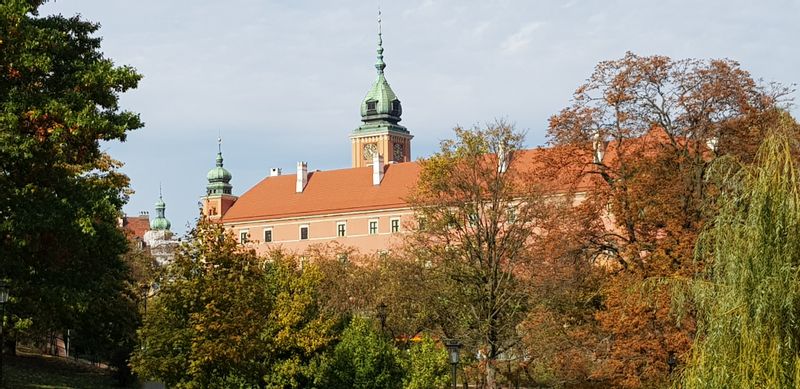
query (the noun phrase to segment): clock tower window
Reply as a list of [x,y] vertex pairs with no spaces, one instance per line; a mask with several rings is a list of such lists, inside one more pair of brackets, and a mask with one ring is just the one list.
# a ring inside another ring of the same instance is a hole
[[393,146],[393,160],[396,162],[405,162],[404,144],[400,143],[394,143]]

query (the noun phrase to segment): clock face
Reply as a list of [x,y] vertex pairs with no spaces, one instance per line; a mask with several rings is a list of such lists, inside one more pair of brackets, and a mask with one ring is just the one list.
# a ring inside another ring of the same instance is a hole
[[400,143],[394,143],[393,146],[393,160],[397,162],[403,162],[404,160],[404,145]]
[[366,160],[371,160],[377,152],[377,144],[375,143],[368,143],[363,146],[363,158]]

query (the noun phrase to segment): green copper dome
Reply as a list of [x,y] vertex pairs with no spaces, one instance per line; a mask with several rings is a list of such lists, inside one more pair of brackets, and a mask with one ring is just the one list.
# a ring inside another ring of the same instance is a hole
[[221,152],[217,154],[216,163],[216,167],[212,168],[207,174],[207,178],[209,182],[215,182],[219,181],[228,183],[232,179],[232,175],[228,170],[223,167],[223,160]]
[[361,107],[361,112],[362,120],[367,121],[378,119],[383,119],[395,123],[401,121],[402,107],[400,101],[390,86],[382,71],[362,102]]
[[156,218],[151,221],[150,226],[151,230],[170,230],[171,224],[165,216],[165,210],[166,206],[160,194],[158,201],[155,204],[156,211],[157,215]]
[[378,74],[377,78],[372,87],[368,92],[361,104],[361,114],[363,124],[355,132],[379,131],[388,129],[393,131],[408,132],[406,128],[397,124],[401,120],[402,110],[402,106],[400,101],[390,86],[385,77],[384,71],[386,65],[383,59],[382,34],[380,31],[380,18],[379,21],[378,45],[377,54],[377,61],[375,65]]
[[216,166],[209,171],[207,175],[208,184],[207,185],[207,195],[213,195],[232,194],[232,186],[230,183],[232,176],[230,172],[223,167],[223,157],[221,151],[221,144],[216,159]]

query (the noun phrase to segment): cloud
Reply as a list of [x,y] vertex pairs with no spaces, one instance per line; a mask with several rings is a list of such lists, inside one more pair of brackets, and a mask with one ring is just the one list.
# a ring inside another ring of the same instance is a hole
[[529,44],[533,37],[533,33],[541,27],[543,23],[541,22],[532,22],[522,27],[516,32],[505,39],[501,46],[501,48],[504,52],[511,53],[517,52],[524,48]]
[[402,16],[407,17],[411,16],[415,14],[423,14],[431,12],[432,9],[435,4],[434,0],[425,0],[417,6],[404,10]]
[[478,38],[483,37],[486,31],[491,27],[493,23],[490,21],[484,21],[480,23],[479,23],[473,28],[471,32],[474,37]]

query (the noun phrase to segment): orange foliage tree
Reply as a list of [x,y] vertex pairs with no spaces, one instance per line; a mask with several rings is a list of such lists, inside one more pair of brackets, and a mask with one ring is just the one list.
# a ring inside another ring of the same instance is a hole
[[779,85],[758,83],[733,60],[675,60],[661,56],[641,57],[628,52],[622,59],[600,62],[586,83],[576,90],[572,104],[551,118],[548,133],[550,143],[570,152],[551,152],[549,164],[553,177],[568,177],[583,184],[572,191],[585,197],[572,213],[581,221],[572,235],[580,237],[578,257],[603,269],[602,298],[594,318],[598,327],[593,336],[604,344],[593,351],[593,377],[622,386],[634,387],[666,380],[671,369],[670,360],[680,363],[685,357],[694,328],[691,316],[677,322],[668,307],[671,297],[668,289],[646,281],[692,275],[704,264],[694,262],[692,253],[697,236],[713,209],[704,206],[715,189],[704,180],[709,164],[720,155],[732,154],[745,161],[750,159],[770,124],[786,115],[781,109],[790,90]]

